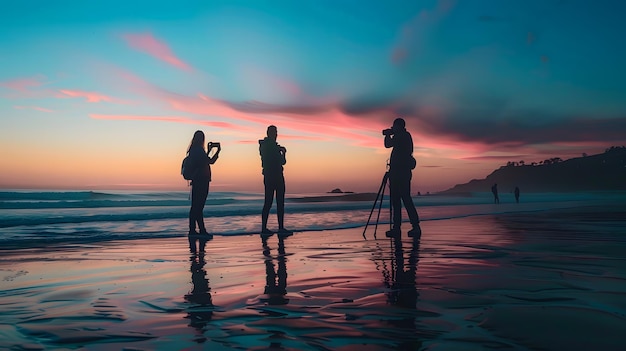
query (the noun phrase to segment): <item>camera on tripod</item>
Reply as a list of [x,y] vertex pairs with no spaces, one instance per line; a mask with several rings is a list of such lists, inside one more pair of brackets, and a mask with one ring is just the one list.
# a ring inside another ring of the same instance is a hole
[[390,136],[394,134],[394,133],[393,129],[390,128],[382,130],[382,134],[386,136]]

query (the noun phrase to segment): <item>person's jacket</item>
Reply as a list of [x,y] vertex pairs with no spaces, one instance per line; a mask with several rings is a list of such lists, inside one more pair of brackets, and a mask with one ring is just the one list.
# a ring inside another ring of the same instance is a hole
[[283,165],[286,164],[286,160],[284,156],[280,151],[280,147],[275,140],[274,140],[267,137],[261,141],[259,147],[259,151],[261,156],[263,172],[264,175],[268,175],[281,174],[283,170]]
[[412,155],[413,149],[413,143],[412,138],[409,132],[405,130],[397,131],[393,136],[386,136],[384,142],[386,148],[393,147],[390,158],[390,171],[409,171],[415,167],[415,160]]
[[192,181],[196,181],[200,182],[202,181],[211,182],[211,171],[210,164],[214,164],[218,157],[217,155],[212,158],[208,156],[207,152],[205,151],[203,147],[198,145],[199,146],[192,146],[189,151],[189,157],[190,167],[196,170],[194,175]]

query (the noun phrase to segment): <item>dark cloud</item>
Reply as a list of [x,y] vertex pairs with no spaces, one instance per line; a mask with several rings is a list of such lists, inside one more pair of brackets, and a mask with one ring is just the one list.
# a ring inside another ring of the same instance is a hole
[[468,160],[477,160],[484,161],[503,160],[508,160],[506,161],[518,159],[520,160],[526,157],[528,157],[528,155],[507,155],[505,156],[484,156],[466,157],[461,159]]
[[507,99],[494,96],[479,96],[465,93],[452,99],[455,103],[445,107],[434,116],[420,114],[422,102],[417,99],[413,100],[386,99],[370,100],[355,100],[343,103],[342,108],[345,113],[353,115],[365,114],[369,115],[376,114],[383,116],[395,115],[404,117],[409,127],[417,128],[434,136],[451,137],[459,141],[476,142],[487,144],[507,144],[526,145],[538,143],[569,142],[617,142],[622,143],[626,141],[626,113],[611,116],[601,115],[574,115],[566,113],[548,112],[536,109],[516,109],[512,107],[513,103]]
[[311,115],[322,112],[328,111],[333,106],[329,105],[304,105],[300,106],[296,105],[284,105],[267,103],[256,101],[247,101],[243,102],[223,102],[236,110],[243,112],[253,113],[257,114],[262,113],[299,114],[297,115]]
[[[284,105],[265,103],[256,101],[242,102],[223,102],[240,111],[254,114],[271,113],[287,115],[316,117],[318,113],[336,109],[348,115],[363,119],[363,121],[375,119],[379,121],[397,116],[405,117],[409,129],[419,130],[434,137],[438,136],[465,142],[479,143],[487,145],[513,145],[520,146],[538,144],[577,142],[601,142],[622,144],[626,142],[626,114],[611,116],[589,115],[573,115],[529,109],[514,109],[511,102],[503,98],[465,95],[453,98],[456,105],[445,106],[433,114],[427,115],[420,112],[424,103],[418,100],[400,99],[395,96],[386,98],[361,97],[344,101],[339,104],[299,105]],[[522,156],[506,156],[508,159]]]
[[430,121],[428,126],[432,134],[448,135],[462,141],[481,142],[487,144],[515,144],[522,145],[561,142],[616,142],[623,143],[626,139],[626,115],[611,118],[575,117],[537,112],[522,113],[504,118],[487,119],[483,116],[464,115],[461,111],[457,117],[453,116],[440,121]]

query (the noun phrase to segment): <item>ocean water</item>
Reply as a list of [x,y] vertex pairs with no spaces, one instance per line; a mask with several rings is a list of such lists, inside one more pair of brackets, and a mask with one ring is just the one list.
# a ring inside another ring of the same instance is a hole
[[[53,244],[85,243],[112,240],[184,236],[187,232],[187,219],[190,203],[188,192],[104,191],[41,191],[5,190],[0,192],[0,249],[10,249],[47,246]],[[432,195],[413,197],[422,221],[439,220],[462,217],[525,211],[544,211],[552,209],[586,206],[626,204],[626,193],[552,193],[522,194],[520,203],[515,203],[513,195],[504,193],[500,195],[501,204],[493,204],[491,193],[476,193],[466,196],[454,196]],[[365,225],[371,212],[376,194],[370,194],[359,201],[344,201],[342,194],[287,194],[285,226],[294,231],[314,231],[358,227]],[[260,229],[260,214],[263,203],[263,195],[256,193],[228,192],[210,192],[204,211],[207,230],[216,235],[244,235],[258,233]],[[389,222],[388,200],[386,197],[380,212],[378,231],[383,233]],[[367,236],[373,234],[378,212],[378,206],[373,211]],[[274,206],[268,223],[270,229],[277,227]]]

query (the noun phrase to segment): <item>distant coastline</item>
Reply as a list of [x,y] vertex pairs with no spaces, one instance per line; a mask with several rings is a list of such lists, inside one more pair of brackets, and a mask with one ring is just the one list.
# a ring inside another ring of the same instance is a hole
[[377,194],[375,193],[354,193],[349,192],[345,193],[332,193],[338,195],[309,196],[292,198],[288,198],[287,201],[294,202],[330,202],[353,201],[375,201]]
[[451,188],[436,194],[447,195],[459,195],[477,192],[489,192],[492,185],[497,184],[500,191],[504,193],[511,192],[517,185],[522,193],[537,192],[568,192],[591,191],[626,191],[626,146],[616,146],[608,148],[603,154],[590,155],[569,159],[564,161],[558,157],[528,164],[523,161],[515,162],[510,162],[489,174],[485,179],[475,179],[463,184],[458,184]]

